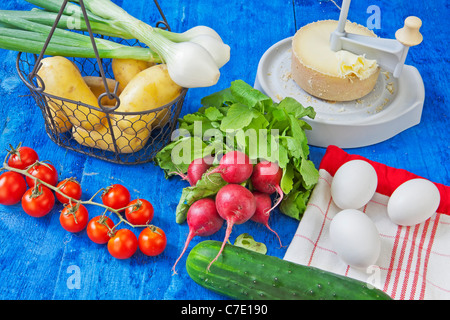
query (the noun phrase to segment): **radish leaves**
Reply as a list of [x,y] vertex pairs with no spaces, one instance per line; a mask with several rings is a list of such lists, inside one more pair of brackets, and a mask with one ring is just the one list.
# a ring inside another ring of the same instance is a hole
[[[309,148],[305,130],[312,129],[304,118],[315,118],[315,110],[311,107],[305,107],[294,99],[288,97],[276,104],[273,100],[240,79],[232,82],[230,87],[214,93],[201,99],[202,106],[197,112],[186,115],[179,120],[179,130],[193,138],[203,140],[202,156],[211,155],[219,156],[229,150],[237,150],[245,152],[255,163],[262,160],[276,162],[283,170],[283,175],[280,186],[286,196],[281,203],[279,208],[282,213],[299,220],[303,213],[312,190],[318,180],[318,171],[313,163],[309,158]],[[174,148],[176,141],[170,143],[157,154],[156,159],[157,164],[167,172],[172,165],[165,163],[171,159],[167,155]],[[190,203],[185,203],[183,211],[187,211]],[[200,150],[195,150],[197,157]],[[186,190],[184,198],[189,194]],[[187,163],[194,159],[194,156]]]

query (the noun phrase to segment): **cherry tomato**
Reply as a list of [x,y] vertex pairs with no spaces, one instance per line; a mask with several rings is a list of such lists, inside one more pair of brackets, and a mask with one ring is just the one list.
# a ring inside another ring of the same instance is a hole
[[111,255],[117,259],[127,259],[131,257],[136,251],[138,247],[138,241],[136,236],[133,232],[128,229],[121,229],[116,231],[114,235],[108,242],[107,246],[109,251]]
[[167,242],[166,236],[163,230],[158,227],[152,226],[148,226],[142,230],[138,238],[139,248],[145,255],[150,256],[156,256],[162,253],[165,249]]
[[12,153],[7,162],[8,166],[19,169],[23,170],[25,169],[39,160],[38,154],[37,154],[35,150],[29,147],[23,146],[22,146],[13,151],[12,149],[11,153]]
[[57,186],[59,189],[64,195],[61,194],[57,192],[55,192],[56,197],[61,203],[66,204],[70,201],[67,197],[63,196],[66,195],[74,199],[79,200],[81,199],[82,191],[82,189],[80,185],[77,181],[72,178],[68,178],[60,182]]
[[127,219],[131,224],[138,225],[142,225],[149,224],[153,218],[154,214],[154,209],[151,203],[144,199],[137,199],[130,202],[125,210],[125,215]]
[[128,205],[130,201],[130,193],[127,188],[122,185],[118,184],[114,184],[109,187],[106,190],[102,195],[102,200],[103,204],[107,206],[116,210],[122,209]]
[[89,220],[89,216],[88,211],[84,205],[80,204],[71,203],[73,204],[66,205],[61,212],[60,217],[60,221],[61,225],[65,230],[70,232],[75,233],[79,232],[86,228]]
[[110,238],[110,229],[114,228],[114,223],[109,217],[103,216],[99,216],[92,218],[89,222],[87,226],[87,234],[90,239],[95,243],[100,244],[104,244],[108,242]]
[[38,185],[37,188],[34,187],[27,190],[24,194],[21,202],[23,210],[29,215],[33,217],[42,217],[48,214],[52,209],[55,203],[55,198],[51,190],[47,187],[42,185]]
[[[55,186],[57,185],[58,177],[58,173],[55,167],[52,165],[48,163],[36,163],[36,164],[29,168],[27,172],[32,175],[32,176],[41,180],[51,185]],[[26,181],[29,187],[33,189],[35,180],[33,178],[27,177],[26,176]]]
[[21,200],[24,193],[26,192],[27,188],[25,180],[21,174],[12,171],[8,171],[0,175],[0,204],[5,205],[12,205],[17,204]]

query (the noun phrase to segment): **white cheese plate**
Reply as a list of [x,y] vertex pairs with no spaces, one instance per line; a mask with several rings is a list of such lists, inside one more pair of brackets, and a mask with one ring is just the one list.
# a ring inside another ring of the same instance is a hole
[[332,102],[313,97],[300,88],[291,77],[291,57],[292,53],[291,44],[292,36],[272,45],[263,55],[259,63],[254,87],[267,95],[277,103],[286,97],[291,97],[302,103],[305,107],[312,106],[316,112],[316,119],[304,118],[313,128],[306,132],[309,144],[315,146],[324,147],[335,145],[341,148],[353,148],[366,146],[382,142],[415,125],[420,122],[425,96],[424,84],[420,74],[416,68],[405,64],[400,78],[395,78],[389,73],[382,70],[375,87],[369,94],[360,99],[347,102]]

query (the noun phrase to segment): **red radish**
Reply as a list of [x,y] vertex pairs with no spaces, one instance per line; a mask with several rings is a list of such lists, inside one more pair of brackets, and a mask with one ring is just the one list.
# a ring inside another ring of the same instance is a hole
[[176,266],[179,261],[184,254],[191,240],[196,236],[208,236],[213,234],[217,232],[223,225],[224,220],[218,214],[214,200],[207,198],[203,198],[193,203],[190,207],[187,214],[187,223],[189,227],[189,232],[185,244],[184,249],[172,268],[173,273],[176,274]]
[[256,209],[254,214],[251,218],[251,220],[262,224],[268,228],[272,232],[276,235],[280,243],[280,247],[282,247],[282,243],[280,238],[278,234],[269,226],[268,222],[272,208],[272,202],[271,198],[269,194],[256,191],[254,191],[253,194],[255,198],[256,202]]
[[249,220],[255,212],[256,208],[256,202],[252,193],[246,188],[237,184],[228,184],[221,188],[217,194],[215,202],[218,214],[227,222],[227,226],[225,236],[220,250],[216,257],[211,261],[207,269],[209,270],[211,265],[215,262],[222,252],[225,245],[231,233],[233,225],[241,224]]
[[197,185],[197,181],[201,179],[203,174],[211,167],[214,160],[214,157],[210,156],[206,156],[206,157],[193,160],[189,166],[187,172],[187,179],[191,186]]
[[277,201],[273,208],[275,208],[280,203],[283,198],[283,192],[280,186],[281,179],[283,175],[283,171],[276,163],[267,161],[262,161],[254,166],[254,168],[251,179],[252,185],[254,189],[260,192],[271,194],[277,192],[279,196]]
[[214,157],[210,156],[205,156],[207,157],[194,159],[190,164],[187,171],[187,174],[185,175],[182,173],[175,172],[184,180],[187,180],[191,186],[192,186],[196,185],[199,180],[201,179],[203,174],[211,167],[214,160]]
[[219,165],[216,169],[212,170],[209,174],[216,173],[220,173],[223,179],[228,183],[237,184],[241,183],[250,178],[252,174],[253,170],[253,165],[250,160],[250,159],[245,153],[238,151],[230,151],[223,155],[219,163]]

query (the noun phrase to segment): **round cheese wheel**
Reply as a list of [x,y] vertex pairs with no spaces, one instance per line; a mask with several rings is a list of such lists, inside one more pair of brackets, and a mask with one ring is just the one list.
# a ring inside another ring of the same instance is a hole
[[[344,50],[332,51],[330,47],[330,35],[337,27],[338,21],[332,20],[323,20],[308,24],[297,31],[292,40],[292,61],[291,70],[294,81],[306,92],[318,98],[334,101],[349,101],[361,98],[373,90],[379,75],[380,69],[375,60],[371,60],[362,55],[357,55]],[[355,23],[347,22],[345,28],[346,32],[375,37],[373,32],[365,27]]]

